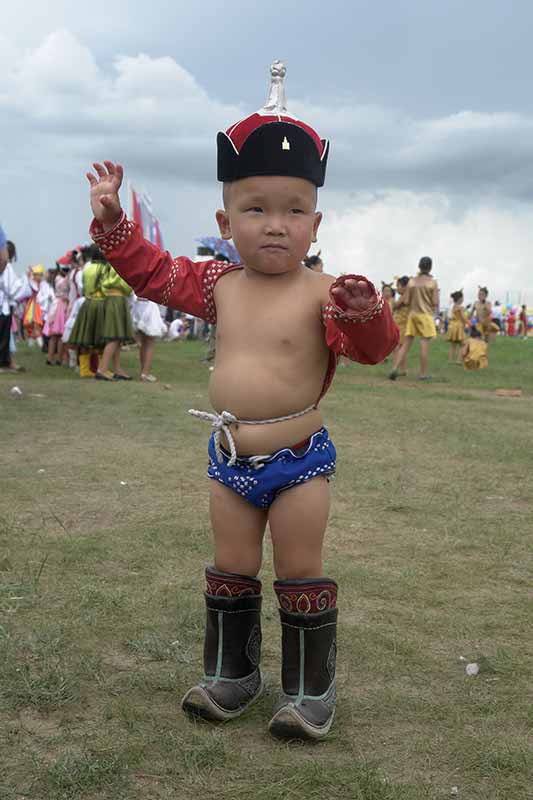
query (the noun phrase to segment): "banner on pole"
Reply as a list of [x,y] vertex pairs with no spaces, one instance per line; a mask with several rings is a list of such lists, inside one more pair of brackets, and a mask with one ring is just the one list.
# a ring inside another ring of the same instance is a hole
[[153,212],[151,199],[147,194],[136,190],[130,184],[130,196],[131,208],[130,215],[136,223],[140,225],[143,232],[143,236],[163,251],[164,248],[162,235],[159,221]]

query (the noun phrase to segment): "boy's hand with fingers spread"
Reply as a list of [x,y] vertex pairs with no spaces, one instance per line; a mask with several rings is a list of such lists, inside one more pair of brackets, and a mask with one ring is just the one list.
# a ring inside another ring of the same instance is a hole
[[86,173],[91,187],[90,196],[91,209],[96,220],[101,223],[105,231],[110,230],[118,223],[123,213],[118,194],[123,178],[123,167],[119,164],[115,164],[109,161],[104,161],[104,167],[99,163],[94,163],[93,166],[99,178],[90,172]]
[[355,278],[346,278],[341,285],[336,286],[332,288],[331,292],[334,297],[337,304],[342,307],[349,313],[363,313],[367,311],[375,305],[377,300],[377,296],[373,287],[365,280],[358,280]]

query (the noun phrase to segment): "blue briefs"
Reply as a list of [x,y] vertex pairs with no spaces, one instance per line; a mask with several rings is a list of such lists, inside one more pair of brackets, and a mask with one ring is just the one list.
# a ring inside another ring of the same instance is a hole
[[228,466],[230,455],[221,447],[223,462],[219,463],[215,452],[214,433],[210,438],[208,448],[209,460],[208,477],[220,482],[260,509],[267,509],[281,492],[319,476],[327,476],[335,473],[336,461],[336,451],[326,428],[322,428],[314,433],[303,447],[297,449],[283,448],[268,456],[238,457],[234,466]]

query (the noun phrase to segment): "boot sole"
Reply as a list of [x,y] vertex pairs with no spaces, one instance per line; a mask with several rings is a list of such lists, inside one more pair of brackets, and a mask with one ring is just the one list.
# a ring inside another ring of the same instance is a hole
[[322,740],[328,733],[334,720],[335,714],[334,710],[328,722],[321,726],[315,726],[308,722],[298,711],[293,704],[282,707],[274,716],[269,723],[269,731],[274,737],[282,739],[293,739]]
[[218,705],[210,696],[205,689],[199,686],[194,687],[186,693],[181,702],[182,709],[188,714],[194,717],[199,717],[207,721],[225,722],[230,721],[239,717],[249,709],[254,703],[258,701],[262,694],[265,686],[261,684],[260,688],[254,697],[245,705],[237,710],[231,711],[225,709]]

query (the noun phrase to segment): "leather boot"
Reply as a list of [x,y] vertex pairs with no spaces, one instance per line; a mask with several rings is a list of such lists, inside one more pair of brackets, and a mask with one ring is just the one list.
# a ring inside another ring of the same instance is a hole
[[[240,716],[259,698],[263,690],[263,683],[259,666],[261,642],[261,583],[257,579],[208,570],[208,591],[205,595],[207,616],[204,650],[204,678],[186,693],[182,701],[182,709],[192,715],[215,721],[228,721]],[[218,594],[210,594],[210,592],[215,586]],[[218,582],[212,580],[213,575],[220,578]]]
[[[316,606],[305,613],[279,609],[282,628],[282,683],[283,695],[274,708],[274,713],[269,725],[270,732],[278,738],[319,740],[326,736],[334,720],[336,699],[335,673],[336,669],[336,637],[337,607],[330,607],[318,612]],[[325,593],[320,591],[327,584],[334,588],[330,594],[333,605],[336,601],[336,584],[332,581],[317,581],[318,589],[313,593],[315,598],[319,598]],[[299,593],[292,593],[296,607],[303,607],[296,598]],[[277,593],[280,585],[286,583],[279,581],[276,588]],[[308,591],[304,597],[307,602],[309,595]],[[306,588],[312,582],[305,582]],[[319,602],[318,607],[325,604]]]

